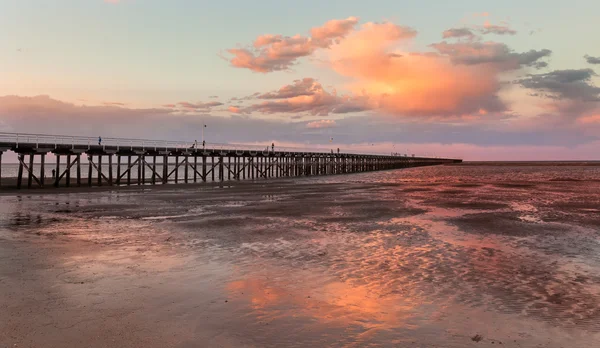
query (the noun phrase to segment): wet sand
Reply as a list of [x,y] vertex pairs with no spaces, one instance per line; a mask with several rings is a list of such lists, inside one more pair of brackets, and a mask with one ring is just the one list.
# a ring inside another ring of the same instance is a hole
[[600,345],[600,183],[597,168],[503,168],[444,166],[342,176],[223,185],[193,185],[76,191],[3,193],[0,204],[0,347],[343,347],[595,347]]

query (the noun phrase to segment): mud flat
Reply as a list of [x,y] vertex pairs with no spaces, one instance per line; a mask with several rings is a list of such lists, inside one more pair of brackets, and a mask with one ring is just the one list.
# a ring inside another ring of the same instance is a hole
[[0,199],[0,347],[365,347],[600,347],[600,183],[594,166],[526,167],[477,165],[428,168],[264,183],[232,183],[224,186],[194,185],[118,189],[63,190],[59,193],[33,192],[4,192]]

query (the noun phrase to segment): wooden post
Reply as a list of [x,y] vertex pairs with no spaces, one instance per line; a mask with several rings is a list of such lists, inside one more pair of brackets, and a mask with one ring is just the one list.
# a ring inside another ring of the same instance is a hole
[[113,173],[112,158],[112,154],[110,154],[108,155],[109,173],[109,185],[112,186],[113,184]]
[[233,179],[236,180],[237,178],[236,174],[237,172],[237,157],[233,157],[233,167],[229,169],[231,170],[229,171],[233,171]]
[[40,167],[40,183],[43,188],[45,181],[45,155],[47,154],[43,153],[41,154]]
[[1,187],[2,172],[1,174],[2,162],[2,158],[3,152],[0,152],[0,185]]
[[32,184],[33,176],[33,170],[34,154],[32,153],[30,154],[29,155],[29,162],[28,181],[28,188],[31,188]]
[[120,185],[121,179],[121,155],[117,153],[116,155],[117,157],[117,177],[116,184],[119,185]]
[[152,181],[152,185],[155,185],[156,183],[156,155],[153,155],[153,163],[152,170],[153,168]]
[[205,182],[207,181],[206,175],[206,161],[207,157],[203,155],[202,158],[202,181]]
[[176,155],[175,158],[176,165],[174,170],[175,179],[175,183],[178,183],[178,175],[179,159],[179,155]]
[[189,164],[188,160],[189,156],[187,155],[185,155],[184,158],[184,166],[185,164],[184,173],[184,183],[188,183],[188,170]]
[[241,159],[241,168],[243,179],[246,179],[246,173],[247,171],[245,167],[246,163],[246,158],[244,155]]
[[[54,185],[55,187],[59,187],[60,169],[60,155],[57,154],[56,157],[56,165],[55,172]],[[91,169],[91,165],[90,163],[90,167]]]
[[19,165],[17,181],[17,188],[20,189],[21,187],[22,176],[23,172],[23,168],[24,154],[19,154],[19,160],[20,158]]
[[198,170],[197,165],[197,157],[198,156],[194,155],[194,165],[193,167],[194,171],[193,180],[195,184],[197,181],[197,174]]
[[248,174],[247,172],[248,178],[250,178],[252,174],[251,175],[252,171],[253,159],[252,157],[248,157],[247,159],[248,163]]
[[231,180],[231,158],[230,156],[226,157],[228,158],[228,180]]
[[97,163],[98,172],[97,176],[98,186],[102,186],[102,155],[98,155],[98,165]]
[[17,181],[17,188],[19,189],[21,188],[21,184],[23,172],[23,166],[24,158],[24,154],[19,154],[19,160],[20,158],[19,165]]
[[131,184],[131,155],[128,155],[127,158],[128,158],[127,173],[127,186],[130,186]]
[[168,154],[165,154],[163,157],[163,184],[167,184],[168,180],[168,157],[169,159]]
[[[88,186],[92,186],[93,177],[92,172],[92,165],[93,155],[88,155]],[[57,160],[58,162],[58,159]]]
[[211,170],[212,178],[212,182],[216,181],[215,180],[215,169],[214,156],[211,156],[211,162],[212,172]]
[[137,179],[137,184],[138,186],[142,184],[143,180],[144,180],[143,173],[142,168],[143,170],[142,164],[144,160],[144,156],[142,155],[138,155],[138,163],[137,170],[138,168]]
[[67,159],[66,176],[65,174],[66,180],[66,187],[70,187],[70,176],[71,170],[70,172],[71,159],[71,155],[69,154],[67,154]]
[[81,185],[81,154],[77,154],[77,186],[80,187]]
[[224,167],[223,156],[219,156],[219,161],[220,175],[220,180],[221,182],[224,181],[224,173],[223,169]]

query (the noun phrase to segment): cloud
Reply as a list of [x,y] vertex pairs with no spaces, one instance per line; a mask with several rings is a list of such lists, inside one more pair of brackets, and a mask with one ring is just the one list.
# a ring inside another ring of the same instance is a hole
[[[387,115],[418,117],[450,117],[467,119],[472,116],[497,117],[508,110],[508,106],[498,95],[504,85],[501,74],[510,71],[532,68],[542,68],[548,65],[543,59],[549,57],[552,52],[547,49],[516,52],[505,44],[491,41],[482,42],[471,28],[453,28],[442,33],[445,38],[468,38],[451,44],[445,41],[431,45],[436,52],[416,52],[410,50],[411,41],[418,33],[412,28],[389,22],[367,22],[357,27],[357,18],[350,17],[345,20],[334,20],[310,31],[311,36],[299,36],[287,37],[272,34],[259,36],[251,48],[238,48],[231,60],[232,65],[260,72],[269,72],[289,69],[300,57],[315,56],[323,64],[349,81],[343,88],[351,93],[342,96],[333,91],[328,91],[311,79],[299,80],[276,91],[251,97],[265,101],[239,109],[246,112],[281,113],[303,113],[322,116],[334,113],[347,113],[374,110]],[[513,34],[511,28],[486,24],[480,31],[491,33]]]
[[358,17],[348,17],[347,19],[339,20],[331,20],[327,22],[321,27],[312,28],[310,31],[312,41],[315,46],[326,48],[347,35],[354,27],[358,22]]
[[126,104],[119,102],[103,102],[102,104],[106,106],[125,106]]
[[284,113],[305,114],[324,116],[331,114],[342,114],[369,110],[368,100],[364,98],[349,96],[340,96],[334,91],[330,92],[324,89],[322,85],[314,79],[310,78],[306,78],[299,80],[295,80],[291,85],[287,85],[276,91],[258,95],[255,97],[266,101],[239,108],[237,110],[245,113],[260,112],[266,114]]
[[507,70],[513,70],[525,67],[543,68],[547,66],[547,62],[541,62],[540,59],[551,56],[552,51],[547,49],[537,50],[532,50],[521,53],[514,52],[506,44],[495,42],[466,42],[448,43],[444,41],[429,46],[437,50],[441,54],[450,57],[452,61],[456,64],[474,65],[481,64],[489,64],[500,71]]
[[239,107],[237,106],[229,106],[228,109],[229,112],[234,113],[240,114],[245,112]]
[[116,4],[120,2],[120,0],[104,0],[105,4],[106,3]]
[[578,121],[580,123],[585,125],[592,124],[600,124],[600,114],[595,114],[593,115],[585,116],[580,118]]
[[464,37],[471,38],[475,37],[475,35],[471,29],[463,27],[464,28],[452,28],[447,30],[443,32],[442,36],[444,39],[451,38],[459,38]]
[[485,22],[484,26],[479,31],[483,34],[509,35],[515,35],[518,33],[514,30],[509,28],[508,26],[494,25],[488,22]]
[[590,64],[600,64],[600,57],[594,57],[587,55],[585,55],[584,58],[585,58],[587,63]]
[[484,35],[488,34],[505,35],[516,35],[518,32],[512,29],[507,26],[497,25],[493,25],[489,22],[485,22],[484,26],[473,29],[465,27],[457,28],[452,28],[447,30],[443,32],[442,36],[444,39],[457,38],[465,38],[474,39],[477,37],[474,31]]
[[176,104],[185,109],[204,110],[210,110],[211,108],[219,106],[224,105],[223,103],[214,101],[215,102],[209,102],[205,103],[199,102],[198,103],[180,102]]
[[568,70],[557,70],[543,74],[530,74],[526,78],[515,81],[525,88],[541,92],[543,96],[555,99],[568,99],[576,101],[589,102],[595,102],[600,101],[600,88],[593,85],[591,80],[593,76],[597,76],[592,69],[570,69]]
[[232,66],[239,68],[245,68],[257,72],[265,73],[275,71],[288,70],[295,64],[297,59],[311,55],[318,49],[328,48],[347,35],[358,21],[357,17],[349,17],[342,20],[330,20],[320,27],[310,29],[310,36],[297,35],[293,36],[273,35],[270,34],[258,36],[251,47],[227,49],[227,52],[234,57],[226,58]]
[[433,53],[422,53],[403,50],[408,41],[417,33],[413,30],[387,23],[367,23],[358,30],[350,34],[338,45],[331,48],[329,57],[334,71],[353,80],[349,87],[356,95],[366,95],[374,106],[384,113],[402,116],[440,116],[459,115],[477,112],[481,109],[491,112],[501,112],[507,109],[496,95],[500,87],[496,70],[485,66],[469,66],[456,64],[446,56]]
[[208,97],[211,99],[218,99],[219,97],[215,95],[213,95]]
[[331,128],[335,127],[336,125],[336,121],[334,120],[318,120],[320,121],[315,121],[309,122],[306,124],[306,128],[312,129]]

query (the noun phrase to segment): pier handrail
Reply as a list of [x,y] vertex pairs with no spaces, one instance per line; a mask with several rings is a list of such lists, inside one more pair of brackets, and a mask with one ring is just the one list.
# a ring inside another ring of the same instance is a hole
[[[200,143],[193,141],[181,141],[134,138],[102,137],[100,143],[98,143],[98,137],[86,136],[61,135],[26,133],[22,133],[0,132],[0,143],[14,143],[17,148],[22,144],[35,144],[36,147],[44,147],[48,146],[55,149],[62,145],[68,145],[72,147],[81,146],[88,148],[95,146],[101,146],[105,149],[106,147],[127,148],[140,147],[144,149],[166,149],[170,148],[183,149],[193,149],[196,144],[198,149],[203,151],[210,150],[221,152],[230,151],[237,153],[241,151],[248,151],[251,153],[262,153],[267,156],[272,150],[271,145],[228,143],[210,143],[206,142],[204,146]],[[290,153],[315,153],[330,154],[333,149],[334,154],[338,155],[336,149],[310,146],[304,147],[279,146],[275,145],[275,152]],[[340,156],[345,154],[362,155],[374,155],[400,157],[439,158],[435,156],[429,157],[386,152],[368,151],[356,151],[339,153]]]

